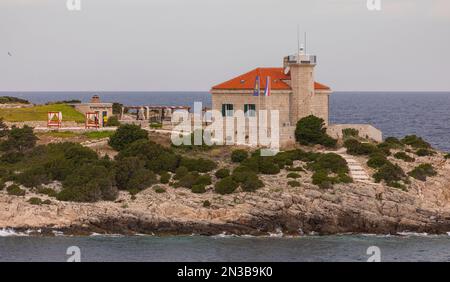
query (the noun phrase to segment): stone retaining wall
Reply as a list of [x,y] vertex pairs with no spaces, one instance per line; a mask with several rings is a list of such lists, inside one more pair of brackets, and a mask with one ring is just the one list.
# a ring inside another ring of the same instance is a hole
[[369,124],[332,124],[327,127],[327,134],[334,138],[341,139],[343,136],[342,130],[348,128],[350,128],[355,129],[359,131],[359,135],[360,137],[373,140],[377,142],[382,142],[383,140],[382,133],[380,130]]

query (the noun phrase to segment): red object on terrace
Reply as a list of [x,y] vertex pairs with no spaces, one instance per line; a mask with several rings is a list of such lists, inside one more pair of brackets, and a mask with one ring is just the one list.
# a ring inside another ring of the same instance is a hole
[[[256,76],[260,76],[261,85],[261,89],[265,88],[266,81],[266,77],[270,76],[272,81],[271,90],[290,90],[291,88],[285,81],[291,79],[289,74],[285,74],[283,68],[256,68],[256,69],[236,77],[232,79],[212,87],[212,90],[253,90],[255,85]],[[331,90],[328,86],[315,82],[315,90]]]

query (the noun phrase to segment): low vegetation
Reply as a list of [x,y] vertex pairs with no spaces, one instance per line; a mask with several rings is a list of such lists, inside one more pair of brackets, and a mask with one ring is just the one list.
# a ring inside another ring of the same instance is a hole
[[113,116],[109,117],[106,123],[106,126],[109,127],[115,127],[120,126],[120,124],[119,120],[117,116]]
[[346,129],[342,129],[342,133],[344,141],[345,140],[351,138],[358,138],[359,134],[359,131],[357,129],[351,128],[344,128]]
[[380,168],[386,164],[390,163],[389,162],[384,154],[380,153],[374,153],[370,155],[368,161],[367,160],[367,165],[372,168]]
[[389,162],[384,165],[378,169],[378,170],[373,176],[376,182],[380,182],[383,181],[389,186],[397,188],[402,188],[404,187],[403,183],[407,183],[408,181],[407,176],[401,167],[397,165],[390,162]]
[[398,152],[394,154],[394,156],[396,159],[400,159],[406,162],[414,162],[415,160],[416,159],[410,156],[405,152]]
[[300,182],[293,180],[289,181],[288,180],[288,185],[292,187],[299,187],[301,186]]
[[222,179],[215,184],[215,192],[219,194],[230,194],[234,192],[238,187],[239,186],[237,182],[233,180],[234,179],[230,176]]
[[347,140],[344,143],[344,147],[346,147],[347,151],[348,154],[355,155],[367,155],[367,156],[372,154],[379,153],[385,154],[382,149],[371,143],[363,143],[355,139],[352,138]]
[[336,147],[337,140],[333,138],[326,134],[326,130],[324,120],[315,116],[311,115],[301,119],[297,123],[295,133],[296,141],[303,145],[313,145],[318,144],[322,145],[326,147]]
[[426,181],[427,177],[431,177],[437,175],[437,173],[431,164],[420,164],[407,174],[410,176],[421,181]]
[[26,192],[25,190],[20,188],[18,185],[14,184],[12,185],[11,185],[6,188],[8,195],[21,196],[25,196]]
[[401,141],[403,144],[408,145],[416,149],[431,149],[431,145],[423,139],[422,138],[415,135],[406,135]]
[[131,124],[125,124],[127,125],[120,126],[110,138],[109,144],[114,150],[120,151],[133,142],[141,139],[148,140],[148,135],[147,131],[141,128],[140,126]]
[[239,163],[243,161],[248,158],[248,152],[245,150],[241,149],[237,149],[232,152],[231,157],[232,162]]
[[230,170],[226,168],[222,168],[220,169],[215,172],[215,176],[220,179],[230,176]]
[[426,156],[431,156],[435,155],[435,151],[432,151],[434,150],[423,148],[418,149],[415,153],[416,155],[421,157]]
[[0,104],[29,104],[29,101],[27,100],[15,97],[7,96],[0,96]]

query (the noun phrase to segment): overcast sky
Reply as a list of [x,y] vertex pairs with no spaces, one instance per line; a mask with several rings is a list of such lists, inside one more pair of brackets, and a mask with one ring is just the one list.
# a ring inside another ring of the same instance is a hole
[[281,66],[283,56],[297,51],[297,25],[308,34],[308,53],[317,54],[316,80],[330,86],[335,90],[450,91],[450,0],[381,0],[382,11],[368,11],[366,0],[103,0],[82,0],[82,11],[67,11],[66,0],[0,0],[0,91],[110,91],[209,90],[211,86],[257,67]]

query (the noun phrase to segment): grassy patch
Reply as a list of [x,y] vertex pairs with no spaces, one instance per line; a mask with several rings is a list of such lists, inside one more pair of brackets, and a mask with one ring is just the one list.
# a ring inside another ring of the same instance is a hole
[[68,105],[64,104],[51,104],[49,105],[40,105],[32,107],[26,108],[10,108],[0,109],[0,116],[6,121],[12,122],[33,121],[47,121],[47,113],[51,111],[58,112],[62,112],[63,121],[73,121],[81,123],[85,122],[85,118],[83,114],[77,111],[72,107]]

